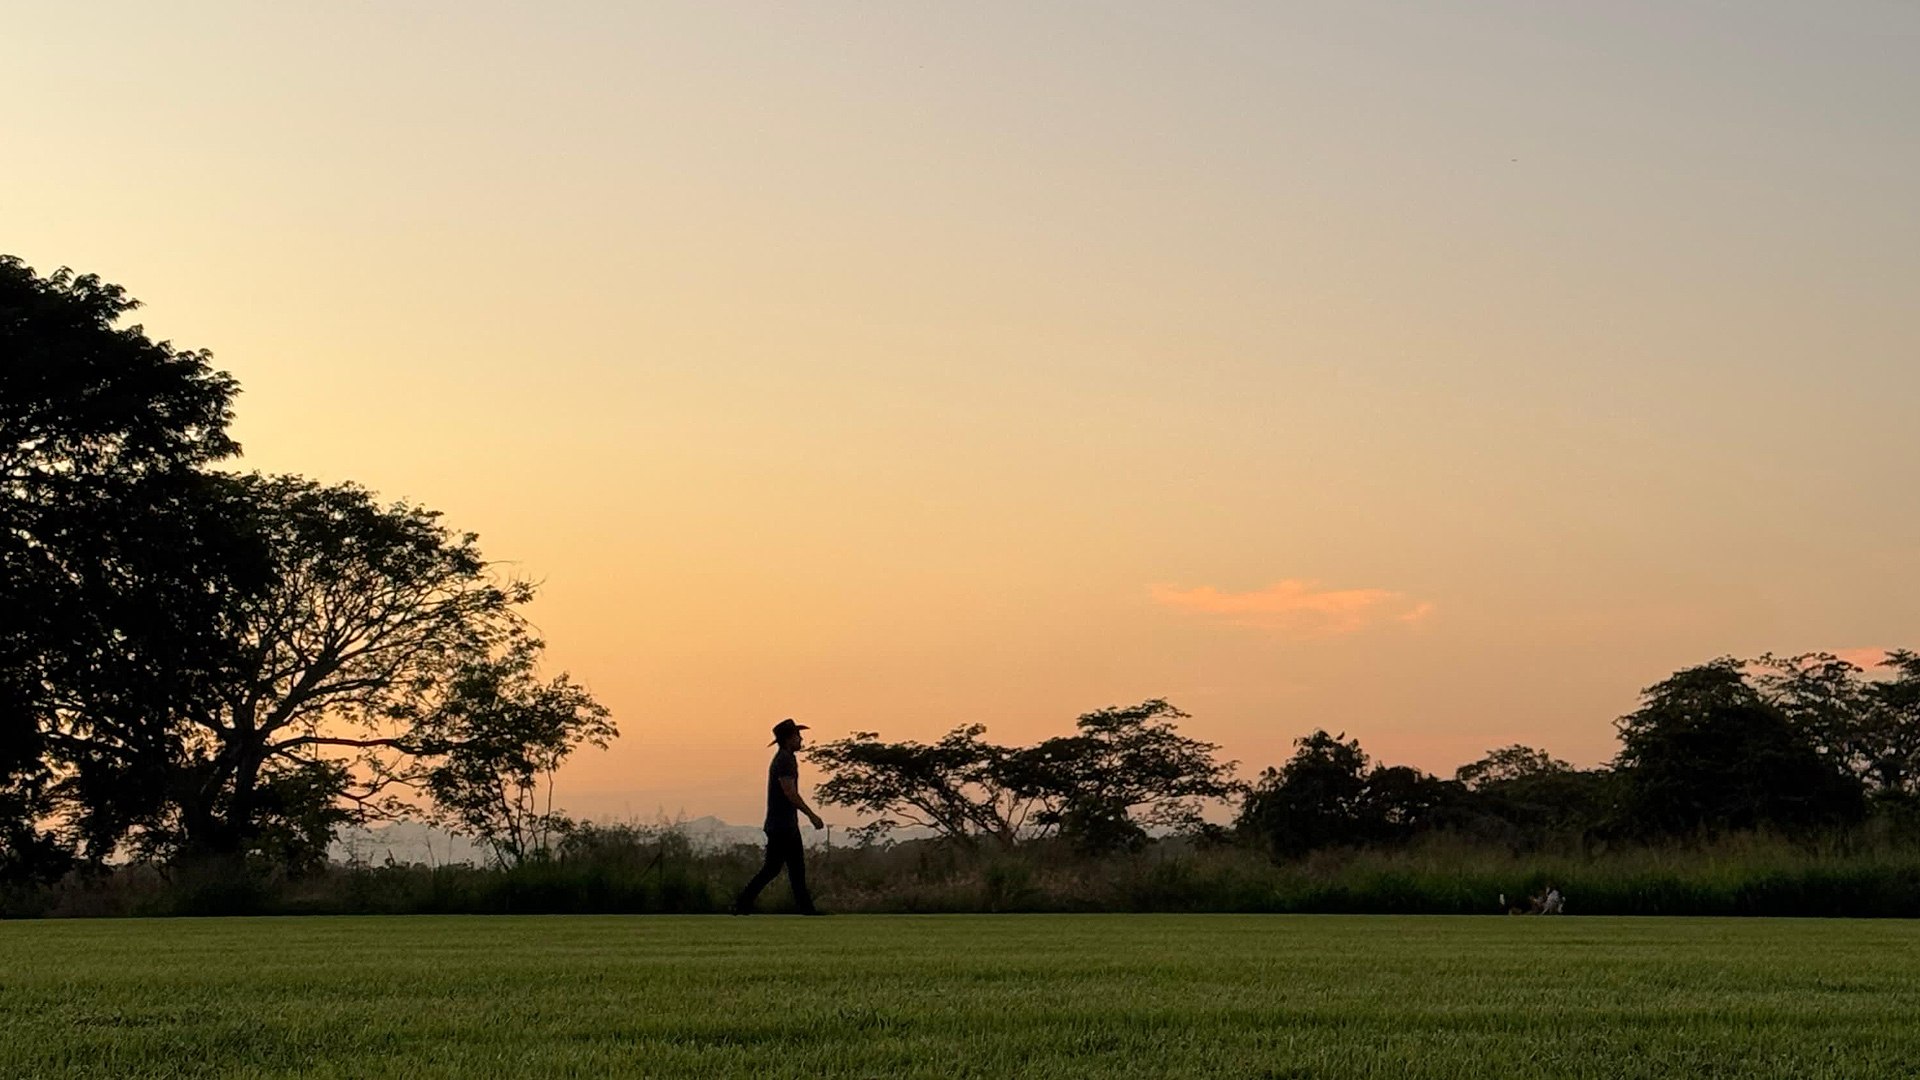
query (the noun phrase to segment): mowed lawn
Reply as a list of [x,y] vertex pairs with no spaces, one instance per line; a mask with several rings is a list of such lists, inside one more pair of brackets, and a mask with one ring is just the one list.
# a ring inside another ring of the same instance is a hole
[[20,922],[0,924],[0,1074],[8,1077],[375,1076],[1049,1077],[1912,1077],[1920,1074],[1920,925],[1905,922],[1677,919],[1083,915],[1080,916],[436,917]]

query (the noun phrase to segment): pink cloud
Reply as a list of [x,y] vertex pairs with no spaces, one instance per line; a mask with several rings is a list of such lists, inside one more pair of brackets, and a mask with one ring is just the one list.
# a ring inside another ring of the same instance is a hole
[[1883,661],[1888,650],[1881,647],[1857,647],[1830,650],[1836,658],[1853,664],[1870,672]]
[[[1876,679],[1895,677],[1891,669],[1880,667],[1890,649],[1883,647],[1851,647],[1811,651],[1805,655],[1813,656],[1823,653],[1862,669],[1867,677]],[[1743,669],[1751,675],[1770,670],[1756,660],[1746,662]],[[1790,659],[1794,654],[1787,654],[1779,659]]]
[[1378,588],[1326,589],[1309,580],[1285,579],[1262,590],[1240,593],[1223,592],[1209,585],[1186,589],[1165,585],[1151,586],[1151,599],[1164,606],[1193,613],[1218,617],[1232,624],[1259,628],[1298,638],[1317,638],[1351,633],[1381,622],[1415,623],[1429,616],[1436,609],[1431,602],[1415,601],[1403,593]]

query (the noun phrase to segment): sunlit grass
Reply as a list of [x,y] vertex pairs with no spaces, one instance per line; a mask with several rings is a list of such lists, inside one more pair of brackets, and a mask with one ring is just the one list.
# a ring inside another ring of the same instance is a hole
[[991,1077],[1199,1076],[1912,1077],[1920,1047],[1920,923],[1680,919],[1091,915],[791,917],[462,917],[30,922],[0,925],[0,1076],[306,1076]]

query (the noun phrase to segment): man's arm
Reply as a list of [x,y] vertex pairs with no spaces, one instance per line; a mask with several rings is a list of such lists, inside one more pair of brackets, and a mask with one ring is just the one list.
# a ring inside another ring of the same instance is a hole
[[816,830],[824,828],[824,823],[817,813],[809,807],[798,791],[797,778],[783,775],[779,779],[782,790],[787,798],[798,810],[809,818],[813,826]]

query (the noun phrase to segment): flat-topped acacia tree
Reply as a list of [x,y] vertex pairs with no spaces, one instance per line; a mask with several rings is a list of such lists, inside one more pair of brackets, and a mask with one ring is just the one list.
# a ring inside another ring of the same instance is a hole
[[1177,722],[1188,716],[1162,699],[1131,706],[1101,709],[1078,717],[1073,735],[1057,736],[1026,747],[1008,747],[985,741],[983,724],[957,727],[935,743],[883,742],[876,733],[865,732],[812,748],[808,755],[830,775],[817,791],[822,802],[849,807],[874,816],[865,833],[875,838],[901,826],[925,827],[944,840],[971,845],[984,840],[1006,849],[1021,841],[1059,836],[1085,851],[1138,847],[1150,828],[1189,833],[1202,827],[1201,809],[1207,802],[1228,798],[1242,790],[1232,776],[1236,763],[1217,761],[1217,745],[1178,734]]

